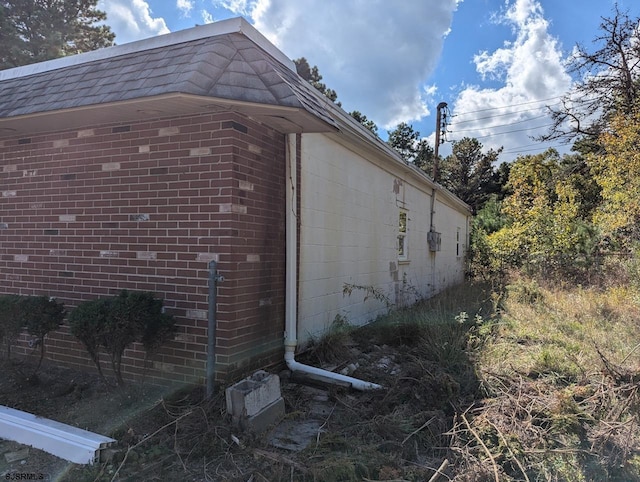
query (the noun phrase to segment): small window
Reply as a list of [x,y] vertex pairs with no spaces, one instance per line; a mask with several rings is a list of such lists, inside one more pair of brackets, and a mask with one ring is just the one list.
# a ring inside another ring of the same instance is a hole
[[460,246],[460,228],[457,228],[456,237],[456,256],[460,256],[461,255]]
[[398,243],[398,258],[402,260],[407,260],[407,245],[406,241],[407,225],[407,213],[403,211],[399,212],[398,233],[398,237],[397,235]]

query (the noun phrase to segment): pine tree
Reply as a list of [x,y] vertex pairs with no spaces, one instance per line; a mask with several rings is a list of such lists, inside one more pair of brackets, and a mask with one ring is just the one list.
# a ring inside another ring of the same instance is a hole
[[0,70],[43,61],[113,45],[115,36],[108,26],[102,24],[106,19],[106,13],[96,9],[98,0],[0,0]]

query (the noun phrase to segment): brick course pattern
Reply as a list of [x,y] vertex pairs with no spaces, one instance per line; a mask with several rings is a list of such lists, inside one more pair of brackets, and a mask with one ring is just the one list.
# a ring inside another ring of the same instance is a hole
[[[156,383],[200,381],[204,375],[207,343],[208,262],[215,259],[225,280],[218,288],[217,379],[226,381],[281,355],[284,324],[285,226],[285,135],[233,112],[122,124],[106,125],[0,141],[0,284],[2,293],[54,296],[71,308],[81,301],[118,294],[121,289],[153,291],[163,298],[168,312],[177,317],[180,332],[144,369],[144,354],[137,345],[126,352],[124,372],[129,379],[138,379],[145,369],[146,379]],[[62,364],[85,368],[92,366],[82,347],[65,328],[47,338],[47,358]],[[30,351],[24,345],[16,351],[25,355]]]

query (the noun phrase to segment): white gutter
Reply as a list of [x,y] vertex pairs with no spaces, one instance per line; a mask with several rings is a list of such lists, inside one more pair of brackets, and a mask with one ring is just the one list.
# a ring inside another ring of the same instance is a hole
[[116,440],[52,420],[39,417],[32,414],[0,405],[0,438],[13,441],[39,449],[43,450],[60,458],[79,464],[92,464],[100,461],[100,451],[114,444]]
[[380,385],[307,365],[295,361],[295,352],[297,345],[297,205],[297,147],[296,134],[287,134],[286,173],[287,190],[286,195],[286,281],[285,322],[285,361],[289,369],[293,372],[303,373],[310,378],[327,383],[349,386],[359,390],[381,389]]

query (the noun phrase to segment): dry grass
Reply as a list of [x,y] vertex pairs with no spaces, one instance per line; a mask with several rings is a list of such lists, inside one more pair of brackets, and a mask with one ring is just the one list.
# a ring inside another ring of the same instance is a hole
[[[640,398],[637,393],[640,376],[640,309],[636,291],[624,286],[611,286],[605,289],[579,287],[542,287],[533,281],[520,279],[507,287],[506,296],[501,303],[501,312],[491,337],[478,352],[477,367],[485,397],[469,410],[470,425],[458,423],[453,431],[457,439],[452,447],[468,465],[491,458],[498,470],[500,480],[617,480],[621,481],[640,480]],[[481,480],[467,477],[458,480]]]
[[[503,292],[494,292],[483,286],[465,285],[411,308],[397,311],[367,326],[352,330],[342,323],[307,354],[307,363],[340,366],[359,364],[353,376],[383,384],[383,391],[357,393],[334,387],[328,391],[330,409],[314,442],[299,454],[271,448],[265,438],[239,434],[230,426],[222,399],[206,402],[191,393],[165,402],[131,425],[133,434],[153,433],[152,441],[137,437],[128,441],[127,459],[120,458],[87,474],[72,474],[71,480],[112,480],[135,480],[165,480],[169,477],[188,480],[315,481],[409,480],[422,481],[518,481],[627,481],[640,480],[640,306],[637,291],[620,285],[597,289],[584,287],[545,287],[525,279],[516,280]],[[311,401],[299,385],[286,381],[282,384],[289,420],[305,420]],[[117,435],[126,449],[127,432]]]

